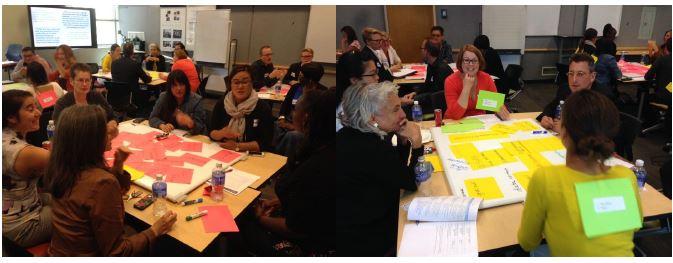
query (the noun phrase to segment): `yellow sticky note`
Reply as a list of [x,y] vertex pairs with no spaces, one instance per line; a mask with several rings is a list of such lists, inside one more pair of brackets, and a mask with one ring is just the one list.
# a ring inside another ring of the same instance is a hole
[[526,172],[516,172],[515,171],[514,176],[521,186],[526,190],[532,177],[532,172],[528,171]]
[[477,198],[481,198],[485,200],[501,198],[504,196],[496,181],[494,177],[486,177],[484,178],[478,178],[465,180],[464,182],[467,189],[468,196]]
[[478,170],[495,166],[501,164],[501,163],[496,162],[499,161],[495,158],[492,159],[486,156],[485,153],[478,153],[473,155],[466,158],[467,163],[468,163],[472,170]]
[[123,166],[124,170],[128,172],[131,176],[131,181],[134,181],[143,177],[144,176],[144,172],[137,170],[129,166],[125,165]]
[[523,131],[530,131],[537,130],[541,129],[541,128],[533,124],[529,121],[517,121],[512,124],[512,126],[518,130]]
[[539,139],[540,143],[546,147],[546,150],[550,151],[561,150],[565,149],[565,148],[562,142],[559,138],[554,136],[553,136],[548,137]]
[[538,153],[546,150],[546,146],[545,146],[537,139],[529,139],[527,140],[522,140],[521,142],[524,147],[530,152],[533,153]]
[[514,142],[510,142],[502,143],[503,147],[503,149],[509,153],[514,156],[526,155],[530,153],[523,145],[520,141],[512,141]]
[[150,75],[152,79],[159,79],[159,72],[155,71],[147,71],[149,75],[149,77]]
[[538,168],[543,167],[551,166],[551,163],[545,158],[539,154],[537,153],[529,153],[531,154],[517,156],[519,157],[519,158],[524,164],[528,169],[529,172],[535,172]]
[[481,131],[479,132],[474,132],[457,134],[453,134],[449,135],[449,140],[453,143],[460,143],[477,141],[484,140],[499,139],[508,137],[508,135],[503,133],[491,131]]
[[465,144],[461,144],[451,145],[450,148],[455,157],[459,159],[466,159],[466,158],[475,154],[479,153],[476,147],[471,143],[463,143]]
[[439,156],[435,154],[430,154],[432,155],[425,155],[425,160],[430,162],[432,165],[435,173],[436,172],[441,172],[443,171],[443,167],[440,161]]
[[518,130],[514,127],[510,125],[500,124],[496,124],[490,127],[490,130],[501,133],[510,134],[516,133],[517,131]]
[[672,85],[670,81],[669,83],[666,87],[666,91],[667,90],[670,92],[672,92]]

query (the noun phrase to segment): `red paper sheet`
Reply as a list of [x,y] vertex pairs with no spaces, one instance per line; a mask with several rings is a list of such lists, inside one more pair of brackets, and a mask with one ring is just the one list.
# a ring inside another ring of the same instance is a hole
[[427,68],[425,66],[421,65],[417,65],[409,67],[413,70],[417,71],[418,72],[426,72],[427,70]]
[[37,95],[37,99],[43,109],[53,106],[57,100],[57,97],[54,90],[53,89],[45,92],[41,92]]
[[231,213],[226,205],[221,205],[219,206],[202,206],[198,208],[200,212],[204,210],[208,210],[208,214],[201,218],[203,223],[204,229],[206,233],[227,232],[240,232]]
[[230,163],[241,155],[240,153],[235,152],[228,150],[222,150],[211,156],[209,157],[212,159],[222,162],[226,163]]
[[190,184],[192,180],[193,173],[192,169],[177,167],[165,167],[166,182],[186,184]]
[[184,141],[180,143],[180,146],[181,150],[186,151],[197,152],[201,152],[202,150],[203,143],[197,142],[184,142]]
[[181,159],[185,161],[186,162],[199,166],[203,166],[211,159],[199,156],[190,153],[186,153],[182,155]]

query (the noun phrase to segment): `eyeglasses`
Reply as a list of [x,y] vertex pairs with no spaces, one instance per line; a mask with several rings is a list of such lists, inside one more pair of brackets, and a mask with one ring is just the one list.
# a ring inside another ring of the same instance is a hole
[[383,41],[385,39],[375,39],[377,40],[373,39],[370,39],[370,41],[375,42],[379,42],[379,43]]
[[588,73],[580,71],[578,72],[569,72],[565,74],[570,78],[576,77],[578,78],[582,78],[588,75]]
[[443,35],[437,34],[431,34],[432,37],[440,37]]
[[75,82],[84,83],[90,83],[92,81],[91,78],[86,78],[88,79],[75,79]]
[[478,64],[479,60],[477,59],[471,59],[473,60],[467,59],[463,59],[463,64]]
[[245,86],[250,84],[252,82],[248,79],[243,79],[245,80],[239,80],[241,81],[236,80],[232,81],[232,87],[233,85],[240,86]]

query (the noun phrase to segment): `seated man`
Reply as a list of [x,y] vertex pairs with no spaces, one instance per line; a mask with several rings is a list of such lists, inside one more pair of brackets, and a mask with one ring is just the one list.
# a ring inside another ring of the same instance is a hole
[[120,82],[128,84],[131,91],[137,90],[139,85],[138,80],[141,79],[145,83],[149,83],[152,81],[152,77],[147,74],[142,68],[141,63],[133,59],[134,51],[133,43],[127,43],[123,45],[122,57],[112,62],[111,71],[112,80],[116,82]]
[[556,97],[546,106],[541,114],[537,118],[543,127],[558,132],[560,131],[560,121],[555,118],[555,111],[561,100],[565,101],[569,95],[578,91],[587,89],[591,89],[604,95],[614,102],[615,96],[609,88],[600,85],[595,81],[596,75],[593,58],[591,56],[584,53],[576,53],[571,56],[570,61],[569,70],[567,74],[568,79],[568,83],[560,86],[557,91]]
[[448,64],[454,62],[452,55],[452,48],[450,44],[445,40],[444,35],[444,29],[440,26],[433,26],[431,29],[431,36],[428,41],[425,42],[426,46],[432,45],[440,49],[439,61],[441,60]]
[[432,102],[431,98],[434,93],[444,91],[444,81],[449,75],[453,74],[453,70],[444,61],[439,59],[440,51],[438,47],[431,45],[427,45],[424,59],[428,64],[426,79],[424,85],[417,87],[416,91],[415,100],[417,100],[421,106],[424,114],[433,112]]
[[32,47],[23,47],[21,54],[22,58],[17,64],[11,74],[12,81],[19,82],[28,82],[27,75],[27,67],[31,62],[35,61],[39,63],[43,66],[46,73],[49,74],[53,71],[52,70],[48,62],[37,54]]
[[361,51],[360,55],[366,60],[373,59],[378,73],[380,83],[381,82],[386,81],[393,81],[393,77],[392,73],[384,67],[383,63],[379,60],[376,54],[380,50],[382,45],[383,37],[382,33],[378,30],[373,28],[364,28],[363,31],[363,40],[365,41],[366,45]]
[[271,47],[272,46],[265,45],[260,48],[259,55],[260,53],[260,59],[251,64],[252,75],[253,83],[253,87],[257,92],[263,87],[271,87],[277,83],[282,78],[285,73],[283,70],[275,69],[272,62],[272,57],[273,53]]

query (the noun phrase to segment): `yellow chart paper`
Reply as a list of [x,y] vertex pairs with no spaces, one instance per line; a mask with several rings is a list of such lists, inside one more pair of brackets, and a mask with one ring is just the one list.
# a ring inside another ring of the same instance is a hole
[[484,178],[478,178],[465,180],[465,185],[467,189],[468,194],[470,197],[481,198],[485,200],[501,198],[504,196],[496,181],[494,177],[486,177]]

